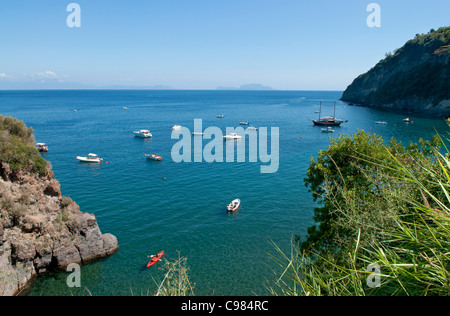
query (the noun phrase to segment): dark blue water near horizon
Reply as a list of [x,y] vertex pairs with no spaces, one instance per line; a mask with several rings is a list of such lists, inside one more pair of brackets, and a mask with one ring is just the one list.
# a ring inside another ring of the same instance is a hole
[[[67,90],[63,91],[0,91],[0,114],[15,116],[34,128],[36,141],[48,143],[50,152],[43,157],[51,162],[55,176],[61,184],[62,193],[76,201],[82,211],[95,214],[102,232],[114,234],[119,239],[120,251],[111,257],[82,267],[82,289],[69,289],[66,284],[67,272],[54,272],[39,277],[32,285],[28,295],[84,295],[86,287],[94,295],[152,295],[156,288],[155,281],[162,279],[161,264],[143,270],[149,256],[164,249],[166,259],[176,259],[180,255],[188,258],[189,272],[197,295],[265,295],[267,286],[273,286],[275,265],[269,254],[276,254],[271,241],[287,252],[294,234],[305,236],[307,227],[312,225],[314,203],[303,182],[310,159],[329,144],[329,137],[355,133],[359,129],[380,134],[387,140],[393,137],[405,144],[422,138],[429,139],[437,132],[446,135],[448,127],[443,121],[411,117],[413,125],[402,122],[407,114],[389,113],[362,107],[354,107],[338,100],[343,93],[339,91],[271,91],[91,90]],[[194,119],[202,119],[203,127],[216,126],[222,129],[239,126],[239,121],[249,121],[250,125],[261,127],[278,127],[280,132],[279,143],[280,160],[278,172],[271,174],[261,174],[261,162],[251,163],[174,163],[171,158],[171,148],[178,141],[171,139],[171,126],[179,124],[193,131]],[[332,115],[335,100],[337,117],[349,120],[332,134],[325,134],[308,119],[316,118],[321,100],[323,104],[323,115]],[[110,163],[95,165],[79,163],[74,157],[94,152]],[[237,196],[242,200],[242,209],[234,215],[225,213],[225,205]],[[138,139],[131,133],[138,129],[150,129],[153,139]],[[162,162],[146,161],[145,153],[156,153],[164,157]],[[225,114],[223,119],[216,118],[217,114]],[[374,124],[385,120],[388,124]]]

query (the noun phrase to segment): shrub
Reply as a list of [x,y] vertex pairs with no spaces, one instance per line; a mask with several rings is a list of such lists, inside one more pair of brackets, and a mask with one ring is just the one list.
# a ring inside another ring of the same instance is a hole
[[[272,292],[293,295],[448,295],[450,291],[449,262],[450,238],[450,155],[440,153],[437,138],[430,142],[423,141],[404,147],[393,140],[389,146],[382,143],[379,137],[361,132],[352,137],[344,136],[333,142],[327,150],[320,153],[318,160],[312,162],[306,182],[313,192],[320,192],[319,198],[322,206],[317,209],[315,218],[319,223],[318,228],[311,229],[308,239],[299,245],[294,243],[291,255],[282,254],[279,248],[278,263],[285,269]],[[376,287],[370,286],[368,280],[372,277],[378,278],[379,282]],[[376,274],[368,268],[375,264],[380,270]],[[373,150],[369,156],[366,151],[371,143]],[[344,161],[346,155],[348,163]],[[341,160],[338,153],[342,154]]]
[[34,172],[41,174],[45,174],[47,171],[47,163],[40,155],[36,148],[34,148],[34,140],[32,128],[27,128],[23,122],[11,117],[4,117],[0,114],[0,161],[8,163],[13,171],[16,171],[20,169],[27,168]]

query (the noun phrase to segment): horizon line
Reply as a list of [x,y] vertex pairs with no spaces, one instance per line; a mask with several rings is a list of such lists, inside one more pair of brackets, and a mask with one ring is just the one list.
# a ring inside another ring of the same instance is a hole
[[323,89],[286,89],[204,89],[186,88],[182,89],[174,88],[161,89],[147,88],[58,88],[52,88],[30,89],[4,89],[0,88],[0,91],[86,91],[90,90],[95,91],[219,91],[232,91],[236,92],[249,91],[255,92],[259,91],[263,92],[272,91],[274,92],[279,91],[323,91],[338,92],[342,92],[345,90]]

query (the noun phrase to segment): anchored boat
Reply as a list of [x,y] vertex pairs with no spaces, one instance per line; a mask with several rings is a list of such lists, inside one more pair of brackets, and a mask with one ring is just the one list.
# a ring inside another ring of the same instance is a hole
[[331,126],[330,126],[326,128],[322,128],[322,133],[333,133],[336,131],[334,130],[333,130]]
[[145,138],[151,138],[152,136],[152,135],[149,130],[141,130],[139,131],[133,131],[133,132],[136,137]]
[[36,145],[35,145],[37,150],[40,152],[48,152],[48,146],[44,143],[36,143]]
[[347,120],[338,119],[335,117],[336,101],[334,104],[334,115],[329,117],[321,117],[321,115],[322,101],[320,104],[319,118],[316,120],[312,120],[315,126],[339,126],[343,123],[347,123],[349,121]]
[[241,203],[240,199],[236,199],[234,200],[230,203],[228,204],[227,208],[227,212],[236,212],[240,207]]
[[161,161],[162,159],[162,157],[155,154],[146,154],[145,157],[146,155],[147,159],[158,161]]
[[99,158],[97,154],[89,153],[87,157],[77,156],[76,158],[81,162],[96,163],[100,163],[104,160],[101,158]]
[[232,133],[224,136],[223,135],[223,139],[226,140],[235,140],[240,139],[243,137],[235,133]]

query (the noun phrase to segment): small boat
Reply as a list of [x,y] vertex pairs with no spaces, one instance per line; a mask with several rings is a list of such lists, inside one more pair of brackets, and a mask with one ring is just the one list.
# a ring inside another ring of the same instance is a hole
[[224,118],[224,115],[222,114],[218,115],[217,114],[217,118]]
[[100,163],[104,160],[103,159],[98,157],[98,155],[91,153],[89,153],[87,157],[85,157],[77,156],[76,158],[82,162],[95,163]]
[[329,126],[330,127],[320,129],[322,130],[322,133],[333,133],[336,131],[334,130]]
[[179,125],[174,125],[172,128],[172,130],[177,130],[181,129],[181,126]]
[[246,129],[249,130],[254,130],[255,131],[259,129],[256,127],[250,126]]
[[224,136],[223,135],[223,139],[226,140],[233,140],[240,139],[243,137],[235,133],[232,133]]
[[234,200],[230,203],[227,206],[227,212],[236,212],[240,207],[241,203],[240,199],[236,199]]
[[123,107],[124,110],[128,110],[128,107]]
[[77,112],[76,108],[75,110],[74,108],[73,112]]
[[152,136],[152,134],[148,131],[150,130],[141,130],[137,131],[133,131],[133,132],[136,137],[145,138],[151,138]]
[[409,123],[413,121],[409,119],[411,118],[406,118],[402,120],[407,123]]
[[144,155],[148,158],[147,159],[158,161],[161,161],[162,159],[162,157],[155,154],[146,154]]
[[156,262],[160,261],[162,256],[163,256],[164,252],[164,250],[162,251],[151,258],[152,259],[148,262],[147,267],[148,268],[155,264]]
[[40,152],[48,152],[48,145],[47,147],[45,143],[36,143],[35,148],[36,146],[36,149]]
[[193,136],[202,136],[205,134],[201,132],[193,132],[193,134],[192,132]]
[[244,121],[239,123],[241,125],[249,125],[249,122],[248,121]]
[[375,121],[375,124],[389,124],[387,122],[383,121]]

